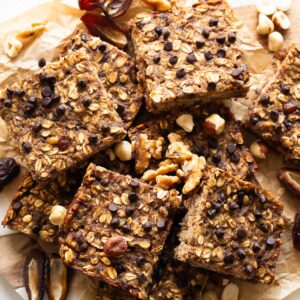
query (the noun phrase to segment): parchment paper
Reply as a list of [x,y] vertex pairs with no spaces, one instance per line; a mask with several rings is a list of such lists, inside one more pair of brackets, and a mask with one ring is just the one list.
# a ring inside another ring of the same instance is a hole
[[[4,87],[11,82],[25,77],[37,69],[37,60],[43,56],[49,62],[55,53],[55,49],[61,42],[65,38],[72,33],[77,26],[81,26],[80,17],[82,13],[73,5],[77,1],[67,0],[73,4],[71,5],[59,0],[49,0],[49,2],[36,7],[25,13],[0,25],[0,87]],[[292,246],[290,229],[283,234],[283,244],[281,248],[281,253],[277,267],[277,274],[279,281],[279,286],[268,286],[260,284],[254,284],[244,281],[236,281],[240,287],[240,300],[281,300],[300,288],[300,253],[295,252]],[[271,55],[267,52],[255,38],[254,34],[249,31],[243,24],[239,22],[240,34],[240,40],[245,53],[243,58],[251,73],[252,86],[247,98],[227,101],[238,119],[243,120],[247,111],[247,107],[252,98],[268,78],[274,74],[276,67]],[[0,232],[0,272],[16,290],[23,287],[21,269],[27,252],[34,247],[38,247],[37,242],[22,234],[16,234],[6,235],[11,232],[2,230]],[[299,200],[289,194],[281,187],[276,178],[277,171],[282,165],[281,157],[273,152],[267,160],[259,163],[259,170],[256,175],[256,179],[261,185],[283,201],[285,207],[284,214],[288,227],[291,227],[296,209]],[[15,32],[36,21],[41,21],[46,23],[47,30],[25,47],[16,59],[11,60],[3,53],[2,46],[4,40]],[[74,272],[71,281],[71,286],[68,299],[90,300],[96,298],[95,291],[96,283],[83,275]],[[0,195],[1,200],[0,209],[2,218],[14,193],[20,181],[20,177],[9,185]],[[0,119],[0,157],[14,155],[9,146],[9,139],[4,122]],[[137,13],[151,9],[138,0],[134,0],[130,10],[122,17],[118,19],[119,23],[126,27],[130,18]],[[43,243],[39,245],[50,252],[54,249]],[[187,1],[177,0],[185,5]],[[26,296],[22,290],[21,295]],[[300,4],[300,0],[295,0]]]

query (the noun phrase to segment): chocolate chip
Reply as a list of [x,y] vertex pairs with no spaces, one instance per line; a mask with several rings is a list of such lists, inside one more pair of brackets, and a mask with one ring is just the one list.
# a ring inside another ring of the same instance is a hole
[[163,36],[164,40],[167,40],[170,36],[170,31],[166,30],[164,30]]
[[65,114],[66,110],[66,109],[65,105],[59,105],[56,110],[57,114],[60,116]]
[[15,202],[13,205],[13,210],[17,211],[18,210],[21,208],[21,203],[19,202]]
[[230,161],[236,164],[239,163],[240,159],[239,155],[236,153],[234,153],[234,154],[230,156]]
[[252,250],[256,253],[260,251],[261,248],[258,242],[254,242],[252,246]]
[[92,101],[90,97],[86,96],[81,100],[83,101],[81,101],[83,106],[85,107],[89,107]]
[[41,68],[45,66],[46,64],[46,60],[43,58],[42,58],[38,60],[38,66]]
[[147,221],[147,222],[143,224],[143,228],[145,232],[150,232],[152,229],[152,222],[151,221]]
[[263,95],[260,100],[260,103],[265,107],[267,107],[270,103],[270,96],[266,95]]
[[217,85],[217,83],[215,82],[208,82],[208,87],[207,85],[208,90],[215,90]]
[[169,58],[169,62],[171,65],[175,65],[178,61],[178,57],[176,56],[172,56]]
[[89,40],[88,36],[84,34],[83,33],[80,37],[82,42],[88,42]]
[[218,141],[217,139],[212,137],[208,137],[207,139],[208,147],[213,149],[217,149],[218,147]]
[[20,89],[16,89],[14,93],[17,97],[22,98],[25,94],[25,92],[24,91]]
[[263,194],[257,189],[255,189],[254,192],[255,194],[258,198],[261,203],[265,203],[266,202],[266,198],[264,194]]
[[118,211],[118,205],[114,203],[111,203],[108,208],[110,212],[114,213]]
[[232,253],[229,252],[225,254],[224,258],[224,262],[226,265],[230,265],[233,264],[235,259]]
[[216,54],[217,56],[217,57],[221,58],[225,58],[226,56],[226,50],[222,49],[218,49]]
[[207,210],[207,213],[208,217],[212,218],[217,214],[217,210],[215,209],[211,209]]
[[58,143],[58,147],[60,151],[66,151],[70,145],[71,141],[69,137],[65,135],[61,135],[63,136],[60,136]]
[[254,268],[250,265],[249,264],[245,266],[245,272],[247,275],[252,277],[254,274]]
[[160,230],[166,229],[165,228],[166,225],[165,220],[161,219],[159,219],[156,224],[157,228]]
[[232,212],[233,211],[239,208],[239,205],[234,201],[229,204],[229,208]]
[[42,104],[43,106],[47,108],[51,107],[54,101],[53,102],[53,98],[49,97],[45,97],[44,99],[43,97]]
[[222,209],[222,204],[215,202],[213,202],[212,205],[212,207],[218,211],[220,211],[221,207]]
[[80,251],[83,252],[87,251],[89,247],[87,243],[85,242],[83,243],[79,246]]
[[98,140],[98,138],[97,134],[91,134],[88,138],[90,144],[94,145],[97,144]]
[[131,188],[135,190],[139,188],[140,187],[140,183],[136,180],[132,180],[130,183]]
[[43,87],[41,91],[41,93],[44,98],[46,97],[50,97],[52,93],[52,91],[50,87],[48,86],[44,87]]
[[24,112],[25,116],[29,117],[32,116],[35,110],[36,106],[34,104],[28,103],[26,104],[25,104],[24,108]]
[[134,214],[135,210],[135,207],[131,205],[127,205],[129,206],[126,206],[125,212],[126,216],[130,216]]
[[198,40],[200,41],[196,41],[196,43],[195,43],[197,48],[200,49],[206,44],[204,43],[206,42],[202,41]]
[[224,230],[219,228],[217,229],[216,229],[215,233],[218,238],[223,238],[225,234]]
[[103,180],[102,178],[100,182],[101,184],[102,185],[105,187],[109,185],[109,179],[107,178],[103,178]]
[[79,79],[77,82],[77,87],[82,90],[86,89],[87,85],[87,81],[84,79]]
[[202,34],[204,38],[209,38],[210,32],[207,28],[205,28],[202,30]]
[[259,228],[262,232],[267,233],[269,232],[269,228],[268,228],[267,224],[263,223],[260,223],[259,226]]
[[280,84],[279,85],[279,86],[281,90],[281,92],[285,95],[289,95],[290,94],[290,90],[289,86],[286,85],[282,83]]
[[125,107],[123,105],[119,104],[118,105],[116,110],[117,112],[121,117],[123,115],[125,111]]
[[220,44],[224,44],[226,39],[227,38],[223,35],[218,36],[216,37],[216,41]]
[[230,34],[229,32],[228,39],[229,44],[230,43],[234,43],[236,40],[236,33],[235,32],[231,32]]
[[102,57],[100,61],[98,62],[101,64],[105,63],[106,62],[107,62],[110,57],[109,53],[107,52],[105,52]]
[[211,51],[204,51],[204,55],[206,59],[207,60],[211,60],[213,57],[213,55]]
[[115,270],[116,268],[117,274],[121,274],[125,272],[126,271],[124,267],[120,264],[116,264],[118,265],[114,265]]
[[113,217],[110,223],[110,224],[113,228],[117,228],[120,224],[120,219],[118,217],[114,217],[114,219]]
[[33,132],[38,133],[42,128],[42,127],[41,123],[37,122],[36,121],[33,125]]
[[170,51],[174,50],[173,49],[173,45],[172,42],[166,42],[164,46],[164,50],[169,52]]
[[212,27],[218,26],[218,19],[215,18],[211,18],[209,21],[209,26]]
[[270,118],[275,122],[277,122],[278,121],[279,115],[278,111],[274,110],[270,112]]
[[276,244],[276,240],[272,237],[268,237],[266,241],[266,245],[268,249],[272,249],[274,248]]
[[131,226],[128,224],[126,224],[122,226],[121,229],[124,233],[130,233],[131,229]]
[[281,124],[277,124],[276,126],[275,124],[274,130],[277,135],[280,135],[282,132],[282,128]]
[[137,199],[139,199],[137,194],[135,193],[131,193],[128,195],[128,199],[132,202],[135,202],[139,200]]
[[32,229],[32,233],[34,234],[38,234],[40,232],[41,228],[39,225],[33,225],[31,231]]
[[56,77],[53,75],[46,75],[45,78],[45,82],[51,87],[53,87],[55,85],[56,81]]
[[146,275],[145,277],[144,273],[139,273],[137,276],[137,280],[141,283],[145,283],[147,280]]
[[109,134],[110,130],[110,126],[108,124],[104,124],[101,128],[101,132],[105,135]]
[[260,212],[257,208],[256,210],[255,208],[254,215],[256,219],[261,219],[262,217],[262,215],[261,210]]
[[146,264],[147,260],[142,256],[138,256],[136,259],[136,264],[140,267],[142,267]]
[[190,53],[192,54],[188,54],[186,58],[186,61],[191,64],[195,64],[193,63],[197,62],[197,59],[194,53]]
[[163,26],[156,26],[154,30],[156,31],[154,32],[158,35],[156,36],[161,36],[163,32]]
[[239,77],[243,74],[244,70],[244,68],[240,67],[238,68],[233,68],[231,71],[232,78],[233,77],[239,79]]
[[242,259],[246,258],[247,254],[246,254],[245,250],[241,249],[238,249],[237,252],[238,257],[241,259]]
[[236,235],[239,240],[242,240],[246,238],[247,234],[245,229],[241,228],[242,229],[238,229]]
[[98,47],[98,50],[103,53],[106,51],[107,47],[106,45],[102,44],[101,43]]
[[236,144],[230,143],[227,145],[227,152],[230,154],[234,154],[236,150]]
[[23,152],[27,154],[31,152],[32,148],[29,142],[23,142],[22,144]]
[[259,121],[259,117],[255,116],[251,116],[250,121],[252,125],[256,125]]
[[185,77],[187,73],[186,72],[184,69],[179,69],[178,71],[177,69],[176,76],[176,77],[180,79]]
[[60,101],[61,97],[58,93],[54,93],[54,96],[53,94],[52,99],[54,103],[58,103]]
[[14,91],[12,89],[8,88],[7,87],[6,92],[7,97],[12,97],[14,95]]
[[159,55],[155,55],[153,58],[153,62],[156,64],[158,64],[160,62],[161,58]]
[[3,103],[4,107],[9,108],[13,107],[12,106],[12,100],[10,99],[5,99]]
[[217,153],[218,154],[215,154],[212,159],[212,161],[215,163],[213,164],[217,164],[216,165],[220,163],[221,159],[221,155]]

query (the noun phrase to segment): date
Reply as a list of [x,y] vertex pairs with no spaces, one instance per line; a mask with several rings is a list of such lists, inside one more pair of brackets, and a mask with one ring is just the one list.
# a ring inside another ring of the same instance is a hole
[[12,180],[17,176],[20,170],[20,168],[14,158],[5,158],[1,160],[0,161],[0,191]]
[[299,207],[295,216],[294,223],[293,227],[292,232],[293,245],[296,250],[300,251],[300,207]]

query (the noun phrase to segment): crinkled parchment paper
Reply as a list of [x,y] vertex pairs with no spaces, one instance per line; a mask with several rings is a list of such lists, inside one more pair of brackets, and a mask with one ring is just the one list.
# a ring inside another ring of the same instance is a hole
[[[81,26],[80,21],[81,12],[76,8],[76,0],[49,0],[49,2],[38,6],[0,25],[0,87],[4,87],[11,82],[25,77],[37,69],[37,60],[43,56],[49,62],[55,53],[55,49],[63,39],[72,33],[77,26]],[[283,243],[277,269],[277,274],[279,281],[279,285],[270,287],[262,284],[254,284],[243,281],[237,281],[240,287],[240,299],[255,300],[280,300],[295,292],[300,286],[300,254],[293,250],[290,231],[288,229],[283,236]],[[274,74],[275,69],[272,57],[255,39],[255,35],[239,22],[238,23],[240,30],[240,41],[245,52],[244,60],[250,70],[252,77],[252,86],[247,99],[232,100],[228,102],[238,119],[244,119],[249,103],[256,92],[264,83],[266,79]],[[0,272],[7,280],[22,296],[26,298],[24,291],[21,271],[25,256],[31,248],[39,246],[36,242],[24,235],[1,229],[0,234]],[[276,178],[277,171],[282,165],[281,158],[278,154],[272,153],[265,162],[260,162],[260,169],[256,176],[257,181],[276,196],[281,198],[285,206],[284,216],[287,221],[288,227],[291,227],[298,201],[290,195],[281,187]],[[31,23],[38,21],[46,23],[46,30],[24,48],[18,57],[10,60],[3,52],[3,41],[7,38]],[[79,273],[73,273],[71,281],[71,286],[68,299],[90,300],[95,298],[95,282]],[[0,217],[2,218],[15,191],[20,180],[21,175],[1,193]],[[9,141],[4,122],[0,119],[0,158],[9,155],[15,155],[9,147]],[[128,12],[118,20],[123,26],[127,26],[128,20],[138,12],[149,10],[140,0],[133,0],[133,4]],[[51,252],[53,248],[44,244],[39,245]],[[177,0],[186,5],[188,1],[182,0]],[[245,14],[241,15],[237,14],[238,17],[248,17]],[[300,5],[300,0],[295,1]]]

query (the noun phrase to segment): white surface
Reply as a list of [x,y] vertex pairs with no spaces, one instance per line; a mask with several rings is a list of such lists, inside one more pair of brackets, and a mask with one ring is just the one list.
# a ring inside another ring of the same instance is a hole
[[[44,3],[50,0],[0,0],[0,24],[11,18],[35,6]],[[12,288],[1,275],[0,278],[0,300],[20,300],[21,298]],[[254,3],[254,0],[228,0],[232,6],[240,6]],[[300,300],[300,293],[292,295],[292,296],[284,300]],[[0,227],[0,235],[7,234],[8,230]],[[4,208],[2,204],[2,211],[0,211],[0,219],[3,220]],[[19,293],[24,297],[25,295],[24,290],[20,289]],[[77,0],[65,0],[68,2],[73,2],[76,4]],[[2,201],[8,203],[8,199],[0,199]],[[5,259],[5,258],[0,255],[0,259]],[[52,1],[58,1],[54,0]]]

